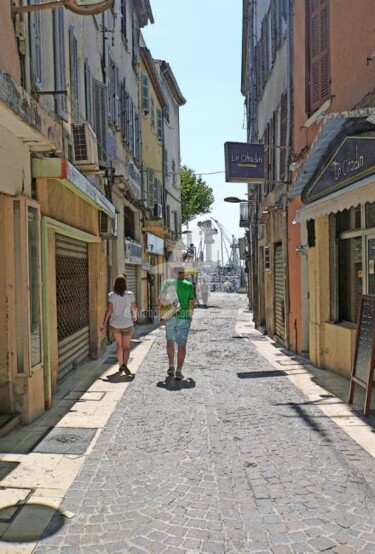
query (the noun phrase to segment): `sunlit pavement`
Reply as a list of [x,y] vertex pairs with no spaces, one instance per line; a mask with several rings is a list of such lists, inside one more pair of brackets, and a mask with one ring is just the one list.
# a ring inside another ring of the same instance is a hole
[[[371,418],[365,422],[350,411],[340,397],[348,383],[336,379],[337,396],[318,385],[324,375],[299,359],[289,356],[253,328],[245,297],[237,294],[210,294],[209,309],[196,309],[190,336],[183,381],[166,378],[167,362],[163,329],[155,331],[139,363],[135,380],[129,383],[101,382],[104,394],[117,398],[103,421],[96,417],[101,426],[90,446],[82,455],[61,455],[59,459],[80,464],[75,478],[67,479],[66,491],[54,505],[58,509],[42,540],[35,544],[22,537],[16,545],[16,531],[0,544],[0,552],[113,553],[237,553],[375,552],[374,437]],[[46,483],[48,479],[48,459],[59,455],[39,453],[40,464],[46,459]],[[62,475],[47,483],[52,497]],[[18,472],[21,480],[26,455],[20,455]],[[93,416],[90,428],[99,429]],[[15,456],[9,452],[6,458],[9,464]],[[89,429],[89,410],[85,422]]]

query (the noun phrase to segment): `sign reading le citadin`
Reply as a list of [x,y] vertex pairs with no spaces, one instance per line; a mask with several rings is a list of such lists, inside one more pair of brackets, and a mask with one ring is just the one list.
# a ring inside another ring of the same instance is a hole
[[257,144],[230,142],[224,143],[225,155],[225,164],[226,182],[241,182],[262,183],[264,180],[264,144]]

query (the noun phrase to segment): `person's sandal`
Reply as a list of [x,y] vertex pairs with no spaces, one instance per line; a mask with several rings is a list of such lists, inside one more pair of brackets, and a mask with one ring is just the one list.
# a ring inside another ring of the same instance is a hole
[[121,370],[124,371],[127,376],[133,376],[134,378],[134,375],[127,366],[128,365],[124,364],[121,366]]

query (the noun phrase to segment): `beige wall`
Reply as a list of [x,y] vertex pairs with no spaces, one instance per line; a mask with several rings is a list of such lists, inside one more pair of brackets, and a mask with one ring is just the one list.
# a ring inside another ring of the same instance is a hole
[[17,45],[14,27],[11,17],[11,2],[2,1],[0,4],[1,39],[2,46],[0,49],[0,68],[11,75],[14,80],[19,83],[21,79],[20,65]]
[[12,195],[21,195],[30,196],[31,192],[31,178],[30,155],[29,149],[21,140],[1,126],[1,120],[0,122],[0,191]]

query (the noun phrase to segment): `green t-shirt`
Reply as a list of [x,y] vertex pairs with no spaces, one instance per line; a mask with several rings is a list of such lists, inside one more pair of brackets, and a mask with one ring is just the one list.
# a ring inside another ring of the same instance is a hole
[[176,317],[182,319],[190,319],[189,310],[189,301],[194,299],[194,289],[193,285],[190,281],[181,279],[168,279],[163,282],[161,289],[161,292],[165,293],[170,286],[175,286],[181,309],[177,312]]

